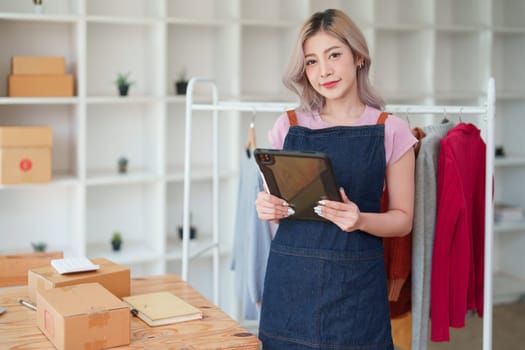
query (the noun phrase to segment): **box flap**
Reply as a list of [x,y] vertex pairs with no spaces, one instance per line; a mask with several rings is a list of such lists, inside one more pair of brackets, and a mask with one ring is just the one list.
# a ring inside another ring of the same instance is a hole
[[70,317],[85,314],[94,314],[116,309],[129,308],[126,304],[98,283],[85,283],[75,285],[38,291],[41,296],[46,299],[48,303],[54,307],[58,313],[65,317]]
[[0,147],[48,147],[52,146],[52,130],[50,127],[42,126],[0,126]]

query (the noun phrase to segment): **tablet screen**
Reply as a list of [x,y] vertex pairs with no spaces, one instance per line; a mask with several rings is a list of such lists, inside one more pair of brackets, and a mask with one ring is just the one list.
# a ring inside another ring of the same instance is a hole
[[325,221],[312,210],[320,199],[341,200],[336,183],[335,178],[329,158],[324,153],[261,149],[255,149],[254,154],[267,187],[270,193],[286,200],[296,213],[288,218],[293,219],[314,220]]

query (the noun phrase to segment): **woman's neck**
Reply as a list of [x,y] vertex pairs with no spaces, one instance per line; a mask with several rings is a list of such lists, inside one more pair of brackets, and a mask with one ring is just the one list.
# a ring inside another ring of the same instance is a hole
[[348,125],[352,124],[360,118],[363,113],[365,109],[365,104],[361,102],[359,98],[351,99],[347,99],[341,100],[331,100],[327,101],[320,114],[323,119],[328,122],[332,124],[344,125]]

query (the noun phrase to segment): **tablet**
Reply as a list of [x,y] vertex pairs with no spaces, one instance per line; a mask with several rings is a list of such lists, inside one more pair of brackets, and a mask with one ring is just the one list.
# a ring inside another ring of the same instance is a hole
[[323,221],[328,221],[314,213],[314,207],[318,205],[318,200],[325,199],[341,201],[341,199],[330,160],[326,154],[318,152],[307,152],[256,148],[253,153],[267,188],[270,193],[287,201],[291,207],[295,210],[295,214],[288,217],[289,219]]

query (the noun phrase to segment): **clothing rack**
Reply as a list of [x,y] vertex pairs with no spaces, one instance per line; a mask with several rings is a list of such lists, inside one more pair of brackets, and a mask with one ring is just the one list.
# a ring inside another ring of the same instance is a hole
[[[187,90],[186,100],[184,170],[183,229],[182,258],[182,278],[187,281],[189,260],[210,249],[213,251],[213,282],[214,302],[218,304],[219,294],[219,252],[220,242],[218,209],[219,205],[219,191],[218,150],[219,146],[218,127],[218,111],[261,112],[282,112],[298,106],[296,102],[219,102],[217,88],[213,79],[201,78],[197,77],[190,79]],[[387,105],[385,110],[394,114],[403,115],[440,115],[455,114],[460,116],[465,115],[476,115],[482,117],[481,121],[484,125],[486,149],[485,214],[484,296],[483,325],[483,350],[492,350],[492,313],[493,277],[492,273],[493,265],[493,206],[492,197],[493,187],[492,182],[494,171],[494,128],[495,106],[495,81],[492,77],[488,81],[486,102],[482,105]],[[191,186],[191,157],[192,115],[193,111],[212,111],[212,187],[212,243],[193,255],[189,256],[189,206]],[[199,83],[211,85],[212,91],[212,104],[194,104],[193,99],[194,86]]]

